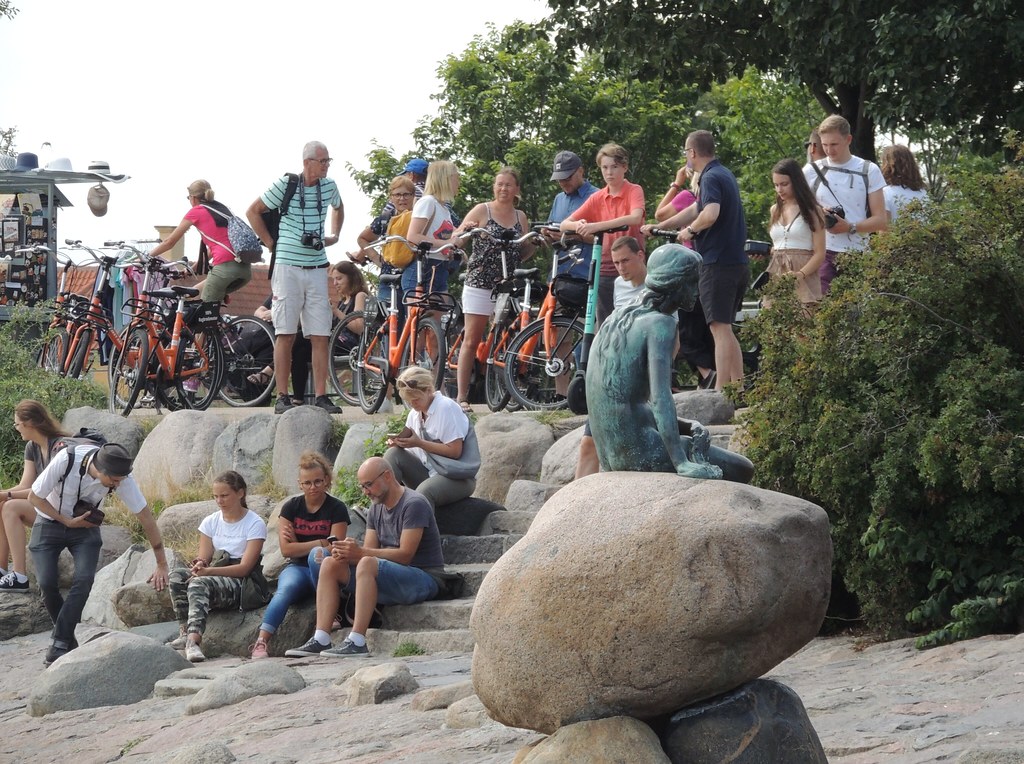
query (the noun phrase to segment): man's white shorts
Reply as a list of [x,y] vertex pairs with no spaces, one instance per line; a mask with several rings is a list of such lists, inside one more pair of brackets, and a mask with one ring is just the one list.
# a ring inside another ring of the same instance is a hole
[[272,290],[273,296],[271,308],[272,320],[276,334],[296,334],[300,325],[305,336],[329,336],[331,332],[332,314],[328,289],[328,267],[313,268],[276,264],[272,279]]

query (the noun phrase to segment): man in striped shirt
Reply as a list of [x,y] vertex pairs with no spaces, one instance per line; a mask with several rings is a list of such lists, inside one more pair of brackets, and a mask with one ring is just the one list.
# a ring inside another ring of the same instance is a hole
[[[342,412],[326,395],[328,364],[328,340],[331,332],[332,314],[328,288],[328,260],[324,249],[338,241],[344,217],[343,205],[335,182],[326,177],[332,161],[325,144],[311,140],[303,149],[303,169],[296,189],[281,217],[272,282],[272,320],[275,330],[274,364],[277,398],[275,413],[281,413],[297,405],[288,395],[288,379],[293,345],[300,327],[312,343],[312,369],[316,405],[333,414]],[[274,243],[261,215],[281,206],[286,192],[289,177],[283,176],[258,198],[247,211],[247,217],[254,230],[269,249]],[[330,213],[329,234],[325,228],[329,209]]]

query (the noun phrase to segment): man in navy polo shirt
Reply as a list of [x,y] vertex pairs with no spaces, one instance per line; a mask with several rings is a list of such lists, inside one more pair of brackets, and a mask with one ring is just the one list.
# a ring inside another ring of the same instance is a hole
[[721,390],[724,385],[742,380],[743,364],[741,347],[732,330],[732,325],[749,283],[749,262],[744,247],[746,239],[746,225],[737,182],[733,174],[717,160],[713,135],[705,130],[697,130],[688,136],[685,143],[687,166],[700,173],[698,198],[695,203],[663,223],[671,229],[685,224],[678,237],[680,243],[693,242],[691,246],[701,254],[703,261],[700,278],[700,300],[715,343],[716,390]]

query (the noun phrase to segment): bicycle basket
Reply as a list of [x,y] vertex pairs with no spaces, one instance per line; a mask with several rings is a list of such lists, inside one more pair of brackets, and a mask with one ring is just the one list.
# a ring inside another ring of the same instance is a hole
[[588,289],[588,284],[587,280],[577,278],[565,275],[560,275],[553,280],[551,288],[559,305],[566,310],[581,311],[585,309],[587,303]]
[[186,304],[184,320],[187,326],[192,329],[206,330],[216,326],[219,322],[220,302],[213,302],[197,301]]

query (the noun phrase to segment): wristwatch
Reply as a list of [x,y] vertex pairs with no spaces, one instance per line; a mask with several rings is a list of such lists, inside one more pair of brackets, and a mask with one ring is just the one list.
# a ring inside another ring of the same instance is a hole
[[849,226],[849,231],[847,232],[851,235],[856,235],[857,233],[857,227],[855,223],[851,223]]
[[690,233],[691,239],[696,237],[696,236],[698,232],[694,230],[691,226],[687,226],[686,230]]

